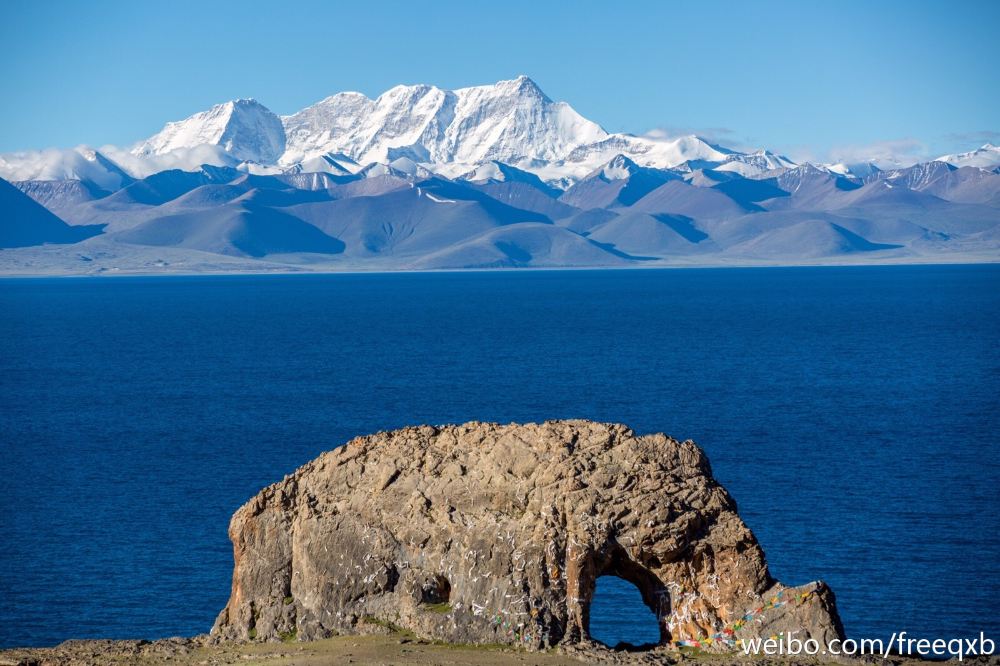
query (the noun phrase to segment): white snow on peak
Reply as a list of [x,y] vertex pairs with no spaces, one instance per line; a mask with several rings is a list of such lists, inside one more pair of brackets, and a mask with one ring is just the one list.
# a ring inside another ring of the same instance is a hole
[[358,93],[343,93],[329,97],[297,113],[282,118],[287,135],[287,151],[281,159],[282,164],[292,164],[324,152],[343,152],[360,163],[389,162],[403,156],[417,163],[458,163],[478,165],[494,159],[508,163],[526,160],[554,160],[562,157],[576,146],[603,138],[607,134],[598,125],[580,116],[567,104],[550,100],[529,77],[522,76],[512,80],[450,91],[428,85],[396,86],[373,100]]
[[724,163],[716,167],[715,170],[734,172],[746,177],[756,177],[768,172],[793,168],[797,165],[789,159],[762,149],[752,153],[734,153],[726,156]]
[[[241,99],[219,104],[183,120],[173,122],[129,151],[106,145],[98,151],[88,148],[0,154],[0,176],[10,180],[49,179],[83,179],[113,190],[131,177],[141,178],[166,169],[195,170],[204,164],[233,167],[252,173],[326,173],[337,176],[381,174],[412,178],[435,175],[478,182],[518,180],[537,185],[536,177],[553,187],[565,188],[598,171],[606,180],[623,179],[643,167],[693,171],[710,168],[752,178],[773,176],[797,167],[790,159],[765,150],[746,153],[726,149],[695,135],[673,137],[609,133],[564,102],[553,101],[526,75],[492,84],[447,90],[431,85],[398,85],[372,99],[359,92],[338,92],[296,113],[280,118],[254,99]],[[975,151],[937,158],[957,166],[991,167],[1000,164],[1000,148],[988,143]],[[863,179],[875,177],[875,165],[840,163],[817,167],[828,173]]]
[[460,176],[462,180],[478,183],[491,181],[498,182],[504,182],[508,179],[505,171],[501,168],[500,163],[494,160],[492,160],[483,164],[479,165]]
[[234,166],[237,170],[254,175],[280,175],[285,172],[282,168],[272,165],[265,165],[247,160]]
[[356,173],[365,178],[372,178],[386,176],[412,181],[411,174],[400,170],[388,164],[377,162],[369,164]]
[[431,170],[407,157],[400,157],[389,163],[389,167],[408,176],[416,178],[429,178],[435,175]]
[[197,113],[184,120],[167,123],[163,130],[132,149],[133,154],[139,157],[163,155],[179,149],[191,149],[202,145],[219,146],[230,155],[240,161],[248,160],[264,164],[274,164],[285,151],[285,134],[280,119],[268,109],[254,99],[240,99],[216,105],[205,111]]
[[819,169],[836,175],[857,178],[862,180],[874,177],[882,171],[873,160],[868,162],[854,163],[850,164],[843,162],[822,164],[814,165]]
[[972,151],[962,153],[946,155],[936,158],[936,161],[946,162],[957,167],[970,166],[974,167],[987,168],[1000,165],[1000,147],[991,143],[987,143],[977,149]]
[[340,176],[346,176],[359,172],[362,167],[353,160],[342,154],[324,154],[308,159],[283,169],[285,173],[327,173]]
[[619,154],[606,164],[601,170],[601,176],[607,180],[623,180],[627,179],[637,172],[639,168],[637,164],[623,155]]
[[91,182],[102,188],[113,191],[125,185],[130,176],[102,152],[86,146],[79,146],[72,149],[50,149],[0,154],[0,177],[9,181],[32,180],[79,180]]
[[[535,186],[543,185],[537,175],[498,161],[493,160],[483,164],[477,165],[464,171],[459,170],[449,175],[439,170],[438,174],[453,178],[480,184],[486,183],[519,182]],[[456,164],[455,167],[462,166]]]
[[731,152],[713,145],[694,135],[665,139],[625,134],[609,134],[602,140],[577,147],[565,159],[554,165],[543,165],[539,167],[531,165],[520,167],[538,174],[544,180],[555,182],[560,179],[578,180],[592,173],[619,155],[623,155],[639,166],[664,169],[673,168],[690,161],[723,162]]
[[827,164],[820,165],[821,167],[830,172],[839,175],[851,175],[851,170],[847,164],[840,162],[841,163]]

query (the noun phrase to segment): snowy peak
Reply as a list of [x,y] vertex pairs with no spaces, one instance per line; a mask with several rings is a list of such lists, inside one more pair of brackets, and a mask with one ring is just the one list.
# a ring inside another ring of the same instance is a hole
[[726,156],[724,163],[714,168],[719,171],[727,171],[737,173],[745,177],[755,177],[768,172],[793,168],[797,165],[787,158],[763,149],[752,153],[733,153]]
[[959,168],[947,162],[935,160],[931,162],[921,163],[908,168],[881,172],[881,179],[888,183],[905,187],[909,189],[922,190],[936,180],[946,176]]
[[463,174],[459,175],[459,179],[479,184],[486,183],[521,182],[530,184],[534,186],[541,186],[542,184],[539,178],[533,174],[495,160],[491,160]]
[[603,138],[606,134],[600,127],[579,115],[567,104],[550,100],[530,78],[522,76],[512,80],[450,91],[427,85],[403,85],[394,87],[373,100],[358,93],[344,93],[327,98],[295,114],[282,118],[289,144],[281,163],[293,164],[322,153],[341,152],[362,164],[391,161],[404,157],[419,163],[479,165],[493,160],[509,163],[527,160],[554,160],[562,157],[579,144]]
[[793,194],[803,191],[811,191],[819,188],[825,191],[831,189],[853,189],[860,186],[860,181],[823,167],[818,167],[807,163],[785,171],[777,176],[778,187],[785,191]]
[[862,162],[849,164],[842,162],[818,165],[818,168],[839,176],[852,177],[864,180],[870,180],[879,178],[882,171],[874,161]]
[[608,162],[600,171],[600,176],[606,180],[610,181],[627,179],[639,171],[640,167],[633,161],[624,155],[619,154]]
[[546,104],[554,103],[531,78],[525,75],[520,75],[514,79],[503,80],[491,85],[474,86],[457,89],[453,92],[460,97],[465,97],[478,95],[499,98],[527,100],[531,103]]
[[618,206],[629,206],[670,180],[676,180],[680,177],[671,171],[641,166],[624,155],[616,155],[605,164],[567,189],[560,198],[562,202],[586,210]]
[[12,181],[35,180],[77,180],[94,184],[103,189],[111,191],[121,188],[132,182],[132,177],[117,164],[102,153],[86,146],[79,146],[73,149],[63,150],[52,149],[0,155],[0,177]]
[[326,173],[341,176],[349,176],[359,171],[362,167],[353,160],[343,154],[331,154],[327,153],[302,161],[283,171],[290,173]]
[[496,87],[506,88],[515,91],[519,95],[533,96],[545,102],[553,102],[540,88],[535,81],[526,75],[522,74],[512,80],[499,82]]
[[1000,147],[991,143],[987,143],[977,149],[972,151],[938,157],[935,161],[945,162],[953,165],[957,167],[968,166],[984,168],[989,168],[1000,165]]
[[529,160],[559,160],[577,146],[604,138],[607,134],[600,126],[582,117],[566,103],[551,101],[530,78],[522,76],[510,81],[503,81],[491,86],[480,86],[455,90],[456,102],[453,118],[447,128],[444,139],[444,155],[457,162],[480,162],[486,160],[496,160],[508,163]]
[[375,103],[363,94],[356,92],[343,92],[328,97],[294,114],[281,118],[286,137],[286,151],[280,159],[282,164],[293,164],[329,153],[345,153],[342,147],[351,143],[350,138],[356,129],[359,119],[369,116],[372,112]]
[[[594,176],[609,182],[632,180],[643,169],[657,170],[652,179],[672,178],[684,170],[700,181],[742,177],[753,179],[769,178],[797,167],[789,158],[764,150],[746,153],[727,149],[696,135],[676,136],[660,131],[641,136],[609,132],[576,112],[568,103],[553,100],[527,75],[495,83],[448,90],[427,84],[397,85],[373,99],[359,92],[339,92],[295,113],[280,118],[253,99],[232,100],[172,123],[128,152],[107,145],[98,152],[85,148],[0,155],[0,176],[13,180],[44,179],[81,179],[112,191],[128,181],[170,169],[194,170],[203,163],[232,167],[252,174],[321,173],[347,178],[376,163],[413,177],[437,176],[475,181],[510,181],[514,169],[561,191]],[[937,158],[952,165],[992,168],[1000,164],[1000,147],[988,143],[974,151]],[[878,169],[871,163],[822,165],[826,173],[852,180],[869,181],[880,178]]]
[[181,121],[169,122],[162,130],[133,149],[133,154],[141,157],[163,155],[178,150],[192,149],[202,146],[217,146],[239,161],[250,161],[267,164],[276,162],[285,151],[285,134],[280,119],[268,109],[253,99],[240,99],[216,105],[206,111],[197,113]]
[[711,144],[695,135],[667,138],[615,133],[577,146],[567,155],[553,164],[543,165],[517,165],[534,172],[549,182],[558,182],[566,186],[589,176],[619,155],[624,156],[640,167],[658,169],[675,169],[687,163],[693,169],[716,165],[724,161],[732,152]]
[[615,156],[582,179],[580,183],[596,180],[613,184],[623,181],[640,182],[650,182],[654,181],[660,184],[669,180],[674,180],[682,178],[677,171],[648,166],[643,166],[625,155],[620,154]]

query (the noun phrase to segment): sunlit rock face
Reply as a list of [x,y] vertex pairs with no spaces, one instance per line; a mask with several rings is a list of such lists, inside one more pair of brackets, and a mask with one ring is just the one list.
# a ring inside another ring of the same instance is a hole
[[713,477],[706,456],[692,441],[680,442],[661,434],[639,436],[625,426],[584,421],[554,421],[541,424],[509,425],[478,423],[442,427],[420,426],[361,437],[323,455],[263,491],[236,512],[230,526],[235,562],[231,597],[212,631],[222,639],[320,638],[334,633],[371,632],[397,625],[423,637],[456,642],[521,644],[532,648],[590,643],[589,614],[597,577],[613,574],[634,583],[659,621],[661,644],[731,649],[742,639],[798,630],[797,639],[814,638],[822,645],[843,635],[832,593],[822,582],[789,589],[771,578],[759,543],[737,514],[735,503]]

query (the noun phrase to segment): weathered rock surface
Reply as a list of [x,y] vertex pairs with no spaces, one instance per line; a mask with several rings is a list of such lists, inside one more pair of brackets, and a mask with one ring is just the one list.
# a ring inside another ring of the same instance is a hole
[[454,642],[522,644],[531,647],[588,643],[589,606],[598,576],[615,575],[634,583],[660,622],[661,642],[726,650],[740,639],[797,631],[796,639],[814,638],[822,645],[843,634],[831,589],[819,582],[796,588],[785,587],[770,577],[761,547],[738,515],[730,495],[713,479],[707,457],[693,442],[679,442],[660,434],[638,436],[625,426],[577,420],[521,425],[477,423],[440,427],[421,426],[361,437],[323,455],[263,491],[236,512],[230,526],[235,562],[231,598],[216,621],[212,634],[221,639],[313,639],[339,633],[369,633],[400,626],[422,637]]

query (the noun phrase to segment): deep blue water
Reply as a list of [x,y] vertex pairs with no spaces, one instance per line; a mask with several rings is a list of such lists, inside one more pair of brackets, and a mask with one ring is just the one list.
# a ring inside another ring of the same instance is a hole
[[[887,636],[896,629],[931,638],[1000,634],[1000,270],[996,266],[825,268],[0,280],[0,645],[51,644],[70,637],[158,637],[207,631],[229,595],[232,551],[225,532],[231,513],[262,487],[355,435],[416,423],[580,417],[625,422],[641,432],[660,431],[699,442],[765,549],[774,575],[791,584],[823,578],[835,589],[847,630],[854,638]],[[591,628],[606,641],[634,624],[632,607],[601,591]]]

